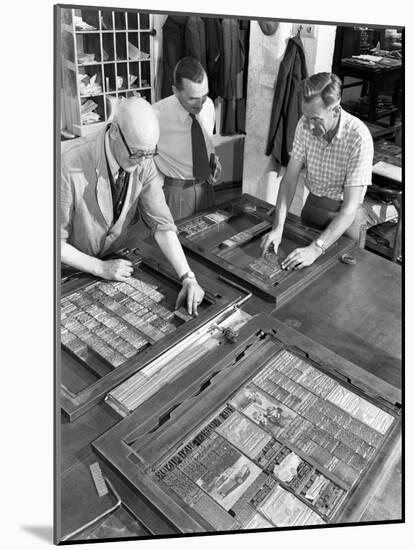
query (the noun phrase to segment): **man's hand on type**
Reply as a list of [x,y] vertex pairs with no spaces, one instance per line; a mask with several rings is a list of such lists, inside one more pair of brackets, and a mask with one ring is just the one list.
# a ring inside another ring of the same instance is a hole
[[308,247],[298,248],[291,252],[281,263],[282,269],[289,270],[297,270],[310,265],[320,256],[322,252],[320,248],[313,243],[311,243]]
[[127,279],[132,275],[133,271],[133,265],[131,261],[123,259],[116,259],[112,260],[100,261],[100,268],[98,274],[98,276],[108,280],[123,281]]
[[282,232],[274,229],[262,237],[260,244],[262,251],[261,255],[264,256],[267,252],[272,251],[277,254],[279,246],[281,242],[282,238]]
[[215,156],[215,167],[213,175],[209,175],[208,182],[212,185],[213,185],[217,184],[220,177],[222,173],[222,168],[220,163],[219,158],[216,154]]
[[176,309],[179,309],[182,304],[184,303],[189,315],[198,315],[198,306],[202,301],[204,296],[204,292],[197,282],[197,280],[193,278],[193,279],[188,278],[184,280],[175,305]]

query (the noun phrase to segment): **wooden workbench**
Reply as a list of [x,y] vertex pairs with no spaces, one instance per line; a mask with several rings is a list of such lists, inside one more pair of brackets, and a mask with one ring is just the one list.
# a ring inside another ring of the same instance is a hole
[[[399,266],[361,249],[356,249],[352,252],[356,259],[356,265],[348,265],[338,262],[319,278],[286,303],[272,312],[274,305],[255,296],[243,307],[251,313],[259,312],[268,313],[348,360],[355,363],[390,387],[389,395],[399,396],[401,388],[401,270]],[[61,468],[62,478],[68,477],[72,484],[86,479],[85,471],[90,463],[98,460],[90,444],[120,421],[120,417],[102,401],[72,423],[62,417],[61,432]],[[175,530],[152,506],[148,501],[140,500],[117,474],[106,465],[102,464],[104,474],[116,488],[125,506],[137,515],[141,521],[121,535],[116,533],[112,536],[148,536],[152,534],[173,534]],[[217,278],[217,273],[200,260],[192,257],[190,266],[196,273],[203,272],[207,277]],[[112,537],[110,529],[106,535]]]

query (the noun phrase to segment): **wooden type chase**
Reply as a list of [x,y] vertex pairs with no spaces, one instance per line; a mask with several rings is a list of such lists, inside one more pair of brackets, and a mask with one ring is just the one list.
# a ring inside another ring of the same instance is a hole
[[[61,409],[73,421],[103,398],[111,389],[182,340],[189,334],[238,302],[242,296],[235,289],[226,296],[222,296],[223,284],[220,293],[215,282],[199,275],[201,283],[206,291],[198,317],[193,318],[184,311],[175,311],[174,302],[180,283],[162,263],[143,258],[141,253],[136,249],[128,253],[134,265],[134,275],[126,282],[110,282],[83,275],[70,279],[62,285],[61,302]],[[172,304],[166,303],[167,294]]]
[[197,363],[93,443],[94,450],[142,497],[148,500],[179,533],[187,533],[334,524],[359,521],[373,493],[379,478],[399,452],[401,431],[399,391],[278,321],[261,314],[241,329],[240,340]]
[[318,232],[301,224],[297,216],[289,214],[285,225],[282,242],[277,257],[272,251],[261,258],[260,239],[272,226],[272,205],[247,194],[215,207],[178,222],[179,238],[184,246],[226,272],[235,276],[259,290],[265,298],[276,300],[277,308],[314,280],[336,262],[345,253],[351,250],[356,245],[349,239],[342,236],[321,256],[310,266],[298,271],[285,271],[279,266],[282,259],[297,247],[306,246],[318,237]]

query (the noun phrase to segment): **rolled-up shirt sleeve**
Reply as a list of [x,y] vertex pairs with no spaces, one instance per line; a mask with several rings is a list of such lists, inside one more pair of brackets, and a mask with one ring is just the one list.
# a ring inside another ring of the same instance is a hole
[[297,125],[295,132],[292,149],[290,153],[291,157],[299,161],[304,165],[306,161],[306,155],[304,133],[304,124],[305,120],[304,117],[301,117]]
[[371,185],[373,159],[374,151],[373,140],[368,130],[367,135],[359,135],[353,144],[347,164],[346,176],[345,180],[344,187],[367,186]]
[[172,231],[177,232],[177,228],[175,224],[171,213],[166,202],[163,190],[163,183],[164,177],[157,168],[154,161],[149,161],[147,166],[144,171],[143,176],[143,185],[138,204],[141,216],[145,224],[151,231],[153,235],[157,231]]
[[70,238],[72,231],[72,221],[74,202],[74,194],[71,179],[63,166],[62,165],[61,178],[61,186],[60,211],[61,241],[66,242]]

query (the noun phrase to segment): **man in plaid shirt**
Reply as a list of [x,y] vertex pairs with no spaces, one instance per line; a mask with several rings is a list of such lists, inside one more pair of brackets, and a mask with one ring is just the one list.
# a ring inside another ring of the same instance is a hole
[[281,182],[278,194],[273,229],[262,238],[261,246],[263,254],[272,246],[276,254],[281,241],[285,219],[293,199],[301,169],[305,169],[305,184],[310,192],[301,213],[302,220],[306,225],[322,230],[320,236],[308,246],[296,249],[287,256],[281,264],[284,269],[299,269],[312,264],[332,244],[343,234],[358,241],[361,227],[368,221],[368,215],[362,204],[367,186],[371,184],[373,156],[373,141],[369,130],[362,121],[346,112],[340,107],[341,91],[341,81],[335,74],[321,72],[311,76],[302,82],[302,116],[297,125],[291,156],[286,172]]

